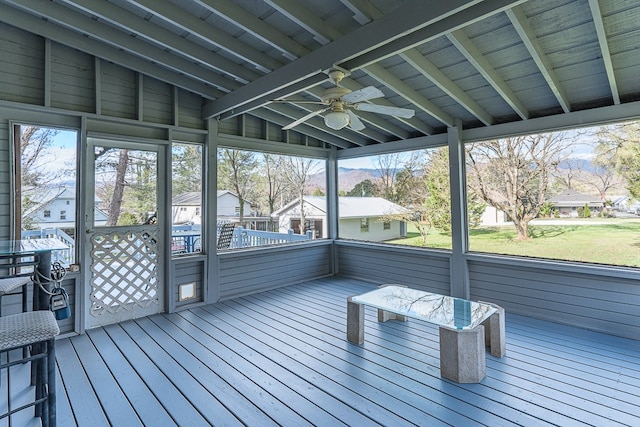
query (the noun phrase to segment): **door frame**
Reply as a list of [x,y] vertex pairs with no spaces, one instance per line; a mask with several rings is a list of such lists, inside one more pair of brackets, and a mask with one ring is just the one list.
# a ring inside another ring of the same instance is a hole
[[[168,140],[145,139],[133,137],[88,134],[85,139],[84,180],[82,192],[85,196],[83,218],[84,225],[83,242],[84,250],[80,255],[83,267],[82,303],[80,327],[81,333],[90,326],[90,311],[92,306],[90,298],[92,278],[91,263],[91,252],[92,244],[89,237],[93,233],[95,220],[95,159],[94,154],[96,146],[123,149],[157,152],[156,214],[157,218],[157,248],[156,265],[158,280],[157,296],[158,300],[158,312],[166,311],[167,290],[169,286],[167,272],[170,264],[170,259],[167,255],[168,247],[167,231],[170,227],[168,213],[171,209],[167,205],[170,193],[170,181],[167,177],[171,167],[168,161],[171,144]],[[106,227],[105,229],[112,230],[125,227]],[[128,228],[134,228],[142,226],[132,226]]]

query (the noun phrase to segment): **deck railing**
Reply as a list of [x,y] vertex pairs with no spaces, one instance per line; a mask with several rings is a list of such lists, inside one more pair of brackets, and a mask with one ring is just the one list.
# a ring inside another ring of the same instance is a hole
[[271,232],[247,229],[240,227],[236,227],[233,236],[229,249],[263,246],[284,244],[293,242],[311,240],[313,239],[313,231],[307,231],[305,235],[295,234],[293,229],[289,229],[287,233]]
[[[276,245],[314,239],[314,231],[308,231],[303,235],[297,234],[291,229],[284,233],[246,229],[242,227],[235,227],[229,249]],[[172,230],[171,245],[173,254],[182,254],[197,253],[202,250],[201,225],[173,225]],[[74,264],[75,240],[59,228],[46,228],[39,230],[22,230],[21,239],[55,238],[66,244],[70,248],[62,250],[55,250],[52,254],[52,261],[58,261],[65,265]],[[218,233],[220,228],[220,223],[218,223]]]
[[[313,240],[314,236],[313,231],[308,231],[303,235],[297,234],[291,229],[284,233],[248,229],[239,226],[234,228],[232,239],[227,249],[234,249],[252,247],[278,245],[301,241]],[[172,251],[173,255],[182,254],[196,253],[202,251],[201,230],[201,225],[186,225],[184,226],[173,226],[172,231]],[[217,225],[217,233],[219,234],[223,223],[221,220]]]
[[59,262],[64,265],[67,266],[75,262],[74,255],[75,257],[75,240],[61,229],[59,228],[45,228],[38,230],[21,230],[21,239],[36,239],[51,238],[59,240],[69,247],[68,249],[56,250],[52,250],[52,262]]

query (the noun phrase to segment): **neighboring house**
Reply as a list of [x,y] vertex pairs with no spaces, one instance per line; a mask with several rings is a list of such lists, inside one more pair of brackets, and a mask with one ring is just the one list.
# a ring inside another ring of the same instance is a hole
[[640,201],[634,199],[629,196],[615,196],[612,200],[612,205],[614,210],[621,212],[633,213],[639,215],[640,215]]
[[569,217],[578,217],[578,208],[584,208],[587,204],[592,213],[601,212],[603,209],[604,204],[600,197],[591,195],[583,194],[571,189],[567,189],[560,194],[550,199],[549,202],[553,204],[554,208],[559,211],[560,216]]
[[[172,200],[172,224],[202,224],[201,219],[202,201],[201,192],[186,192],[174,196]],[[237,223],[239,221],[240,205],[240,200],[238,196],[227,190],[219,190],[217,193],[217,218],[226,220]],[[255,223],[260,223],[259,226],[264,227],[269,218],[257,218],[252,210],[251,202],[244,201],[244,212],[245,226],[250,224],[250,228],[258,228]]]
[[[405,208],[380,197],[339,197],[338,211],[340,216],[339,223],[340,238],[374,241],[384,241],[399,238],[406,235],[406,227],[404,222],[399,220],[383,221],[385,215],[398,214],[405,214],[410,212]],[[326,214],[326,197],[318,196],[304,196],[304,205],[306,229],[314,229],[316,238],[323,238],[328,236]],[[299,234],[300,214],[300,204],[298,198],[272,214],[273,218],[277,218],[280,232],[287,232],[290,228]]]
[[[219,190],[217,193],[217,217],[238,217],[240,212],[240,200],[238,196],[227,190]],[[252,212],[251,203],[245,200],[244,203],[244,216],[252,216]]]
[[[54,187],[49,187],[34,195],[34,198],[41,200],[39,204],[26,211],[24,216],[31,221],[31,226],[36,229],[53,228],[59,228],[65,230],[71,230],[75,228],[76,220],[76,196],[74,187],[58,186]],[[104,226],[107,220],[107,214],[97,207],[101,201],[97,199],[94,211],[95,225]]]
[[501,210],[499,210],[493,206],[487,205],[481,216],[480,221],[480,225],[485,226],[490,226],[501,225],[508,221],[505,213]]
[[201,192],[186,192],[174,196],[172,199],[172,224],[201,224],[201,219],[202,201]]
[[612,196],[611,199],[611,203],[614,210],[619,211],[625,212],[627,209],[628,205],[630,201],[629,196],[623,195],[621,196]]

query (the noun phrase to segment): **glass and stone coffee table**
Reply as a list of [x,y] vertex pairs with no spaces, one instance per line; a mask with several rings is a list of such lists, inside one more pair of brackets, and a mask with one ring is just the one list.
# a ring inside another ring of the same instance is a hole
[[440,358],[441,376],[462,383],[476,383],[481,381],[486,373],[485,346],[490,346],[492,356],[502,357],[506,350],[504,309],[494,304],[482,302],[477,302],[421,291],[398,285],[383,285],[377,289],[363,294],[349,297],[347,311],[347,337],[350,342],[361,345],[364,341],[364,306],[371,306],[378,309],[378,322],[385,322],[391,320],[407,321],[409,317],[423,320],[439,325]]

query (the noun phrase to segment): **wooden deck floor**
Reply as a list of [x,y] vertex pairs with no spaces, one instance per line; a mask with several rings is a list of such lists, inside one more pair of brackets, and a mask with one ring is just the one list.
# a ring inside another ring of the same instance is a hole
[[487,377],[479,384],[462,385],[439,378],[438,332],[435,326],[419,321],[377,323],[374,309],[366,308],[366,343],[360,347],[346,342],[346,297],[374,288],[371,284],[347,279],[329,278],[168,315],[158,315],[90,331],[86,335],[58,340],[59,395],[58,412],[59,426],[145,426],[270,425],[298,426],[439,425],[470,426],[549,425],[640,426],[640,342],[507,314],[507,355],[497,359],[487,354]]

